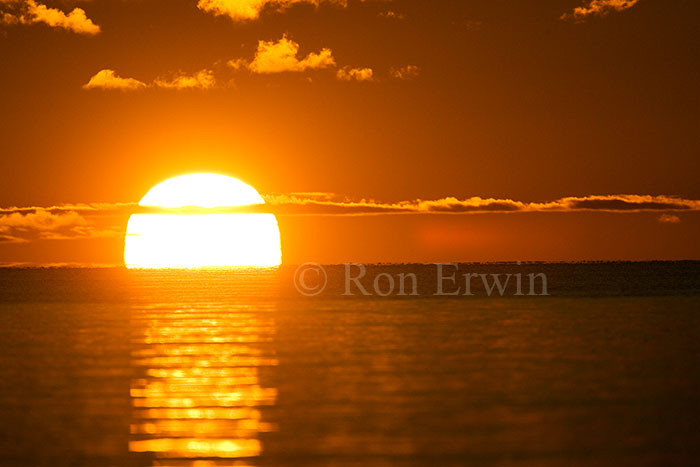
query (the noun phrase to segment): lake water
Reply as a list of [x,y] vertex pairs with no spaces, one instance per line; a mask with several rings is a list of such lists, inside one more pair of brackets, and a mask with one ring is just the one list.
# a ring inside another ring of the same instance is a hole
[[462,271],[479,273],[540,272],[547,275],[548,296],[488,294],[477,279],[471,296],[435,296],[435,266],[371,266],[363,280],[370,292],[376,275],[416,274],[418,295],[346,295],[343,266],[326,267],[328,286],[317,296],[303,296],[295,286],[295,268],[267,271],[129,271],[122,269],[0,269],[0,466],[147,466],[546,465],[692,465],[700,459],[700,262],[635,263],[460,265]]

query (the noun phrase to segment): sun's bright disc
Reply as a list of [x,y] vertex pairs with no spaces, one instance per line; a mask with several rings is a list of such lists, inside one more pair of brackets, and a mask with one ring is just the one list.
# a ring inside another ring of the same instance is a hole
[[[220,267],[268,267],[280,265],[281,259],[280,237],[276,217],[272,214],[198,213],[168,214],[135,214],[130,217],[125,238],[124,261],[128,268],[197,268]],[[138,204],[145,207],[174,208],[192,207],[205,208],[222,208],[264,204],[264,200],[254,188],[234,178],[216,174],[191,174],[170,179],[152,188]]]

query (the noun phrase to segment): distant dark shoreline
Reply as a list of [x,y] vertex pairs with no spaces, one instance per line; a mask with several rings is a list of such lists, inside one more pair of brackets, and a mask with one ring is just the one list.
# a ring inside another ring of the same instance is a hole
[[[173,269],[131,270],[124,267],[100,268],[72,267],[0,267],[0,302],[74,301],[79,302],[126,302],[150,299],[152,294],[178,292],[209,299],[231,295],[241,298],[252,296],[273,300],[375,300],[451,299],[468,300],[491,299],[522,299],[547,300],[555,298],[662,297],[700,297],[700,261],[591,262],[555,263],[540,262],[403,264],[368,264],[312,265],[307,275],[299,273],[303,268],[291,265],[265,269]],[[166,293],[162,301],[172,300]]]

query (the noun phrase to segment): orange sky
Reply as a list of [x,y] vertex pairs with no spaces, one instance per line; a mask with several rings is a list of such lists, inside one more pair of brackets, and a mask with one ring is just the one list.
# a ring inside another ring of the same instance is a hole
[[[244,0],[54,1],[0,0],[0,96],[3,106],[0,141],[0,263],[119,263],[128,209],[159,181],[185,173],[208,171],[239,177],[272,200],[295,193],[323,193],[339,207],[316,206],[300,214],[294,206],[278,206],[285,262],[663,259],[700,259],[699,235],[700,99],[696,2],[647,0],[467,1],[256,1]],[[379,205],[451,198],[463,203],[473,197],[501,200],[476,212],[448,212],[376,213],[365,206],[353,213],[352,203],[372,199]],[[551,211],[503,208],[502,204],[554,203],[569,196],[576,200]],[[72,205],[104,203],[92,211]],[[20,209],[64,206],[62,210]]]

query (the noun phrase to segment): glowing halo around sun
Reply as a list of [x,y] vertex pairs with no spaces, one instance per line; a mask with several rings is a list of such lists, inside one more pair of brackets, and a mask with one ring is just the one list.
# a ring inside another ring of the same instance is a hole
[[232,177],[214,174],[190,174],[169,179],[152,188],[138,204],[143,207],[164,208],[170,209],[187,208],[191,210],[184,213],[133,214],[129,219],[125,236],[124,261],[127,268],[223,268],[246,267],[274,267],[281,263],[280,236],[276,218],[273,214],[243,213],[191,213],[192,208],[214,209],[264,204],[264,200],[254,188]]

